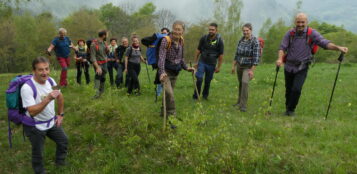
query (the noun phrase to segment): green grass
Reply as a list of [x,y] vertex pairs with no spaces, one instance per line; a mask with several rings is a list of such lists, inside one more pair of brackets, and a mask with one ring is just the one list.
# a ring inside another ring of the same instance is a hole
[[[337,64],[316,64],[309,72],[296,113],[297,117],[284,117],[284,82],[283,70],[279,74],[276,91],[272,108],[268,108],[275,72],[274,65],[262,65],[257,68],[254,79],[250,83],[250,90],[248,106],[248,112],[242,113],[231,106],[237,101],[237,82],[236,75],[230,75],[230,65],[226,64],[221,72],[215,75],[211,85],[211,92],[208,101],[196,102],[192,100],[193,87],[191,74],[187,72],[180,72],[175,91],[175,97],[178,119],[172,119],[179,129],[162,132],[162,119],[159,115],[161,103],[154,103],[154,86],[148,83],[145,67],[142,66],[141,78],[142,96],[127,96],[125,89],[114,89],[107,87],[104,97],[99,100],[90,100],[95,93],[92,82],[89,86],[75,84],[75,70],[69,72],[70,86],[62,90],[65,97],[65,116],[64,128],[69,137],[68,167],[58,169],[54,167],[55,144],[47,138],[44,156],[46,169],[51,173],[184,173],[357,173],[357,115],[357,87],[357,64],[346,64],[342,65],[328,120],[324,118],[337,68]],[[1,93],[0,108],[0,165],[0,173],[27,173],[31,170],[31,148],[28,140],[22,141],[22,127],[15,128],[13,148],[9,150],[7,140],[7,123],[4,93]],[[8,81],[16,74],[1,74],[0,79],[0,90],[5,91]],[[53,72],[52,76],[58,80],[59,72]],[[150,79],[154,78],[153,71]],[[267,115],[269,110],[272,115]]]

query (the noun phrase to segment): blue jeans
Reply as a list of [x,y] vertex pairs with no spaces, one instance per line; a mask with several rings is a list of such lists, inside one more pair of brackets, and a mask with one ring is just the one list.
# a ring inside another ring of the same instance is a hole
[[216,65],[212,64],[206,64],[201,61],[200,61],[198,65],[198,69],[196,73],[196,77],[197,79],[196,84],[198,91],[199,94],[197,96],[196,90],[194,91],[193,98],[197,99],[201,92],[201,88],[203,81],[203,76],[205,75],[204,83],[204,87],[203,92],[202,94],[203,98],[207,98],[209,94],[209,90],[211,81],[213,79],[213,75],[215,70]]

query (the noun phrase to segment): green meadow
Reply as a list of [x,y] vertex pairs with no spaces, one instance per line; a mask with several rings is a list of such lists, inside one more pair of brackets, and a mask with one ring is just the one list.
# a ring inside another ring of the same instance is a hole
[[[169,127],[163,132],[163,119],[160,115],[161,99],[155,104],[154,84],[148,81],[145,65],[142,65],[140,80],[142,91],[140,96],[127,96],[125,88],[119,89],[111,88],[107,79],[105,95],[97,100],[90,99],[95,93],[93,86],[93,70],[90,70],[92,82],[88,85],[79,85],[75,83],[75,70],[69,70],[69,87],[61,89],[65,99],[65,117],[63,126],[69,138],[69,151],[67,159],[68,165],[62,169],[54,167],[55,144],[47,138],[44,154],[45,164],[48,173],[69,174],[83,173],[88,174],[107,173],[111,174],[124,173],[251,173],[304,173],[357,173],[357,64],[342,64],[328,120],[324,119],[337,69],[338,64],[324,64],[320,63],[310,69],[302,93],[295,117],[283,117],[285,97],[284,77],[282,68],[279,73],[273,104],[270,109],[269,102],[275,75],[275,66],[271,64],[264,64],[257,67],[254,79],[250,82],[249,91],[248,111],[244,113],[231,106],[237,102],[238,88],[237,76],[231,74],[231,64],[224,64],[221,72],[216,74],[211,84],[209,100],[196,101],[192,99],[193,89],[192,74],[184,71],[180,73],[175,90],[177,117],[169,119],[178,127],[172,131]],[[0,174],[13,174],[31,173],[31,146],[28,139],[23,140],[22,127],[11,124],[14,129],[13,140],[13,149],[9,148],[7,137],[7,116],[5,98],[5,92],[9,81],[17,74],[0,74],[0,114]],[[53,70],[50,75],[58,80],[60,71]],[[155,72],[150,70],[150,77],[153,81]]]

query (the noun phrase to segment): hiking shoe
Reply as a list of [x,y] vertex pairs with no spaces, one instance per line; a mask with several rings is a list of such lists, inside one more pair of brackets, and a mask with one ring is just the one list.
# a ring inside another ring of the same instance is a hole
[[56,167],[63,167],[67,165],[65,161],[57,161],[55,164]]
[[205,100],[208,100],[208,96],[203,96],[204,101]]
[[239,107],[240,106],[237,102],[236,104],[231,105],[234,107]]
[[295,115],[294,111],[287,111],[283,114],[286,116],[295,116]]
[[176,130],[177,126],[173,124],[169,121],[170,128],[174,130],[175,128]]
[[243,112],[247,112],[247,109],[245,108],[240,108],[240,111]]
[[92,99],[97,99],[101,97],[101,95],[97,95],[97,94],[93,96]]

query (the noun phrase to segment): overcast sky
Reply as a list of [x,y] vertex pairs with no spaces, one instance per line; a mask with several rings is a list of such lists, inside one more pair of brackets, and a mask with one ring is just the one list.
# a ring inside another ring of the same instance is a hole
[[[146,3],[151,2],[157,7],[157,10],[163,9],[167,9],[171,11],[176,15],[178,19],[192,23],[206,19],[212,19],[212,17],[214,10],[213,0],[84,0],[33,0],[28,3],[25,6],[35,12],[50,11],[57,17],[62,18],[84,6],[91,8],[98,8],[102,5],[110,2],[117,6],[125,4],[131,4],[131,6],[138,8]],[[343,25],[348,29],[357,32],[357,4],[357,0],[304,0],[302,8],[309,16],[310,20],[314,19],[338,25]],[[242,17],[242,22],[251,22],[256,29],[255,34],[259,29],[264,21],[269,17],[274,21],[282,18],[286,21],[292,22],[291,21],[293,10],[295,8],[297,0],[243,0],[244,7],[241,15]]]

